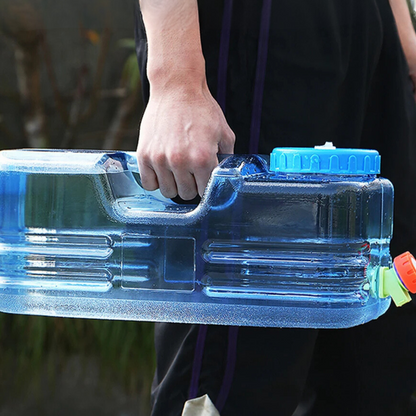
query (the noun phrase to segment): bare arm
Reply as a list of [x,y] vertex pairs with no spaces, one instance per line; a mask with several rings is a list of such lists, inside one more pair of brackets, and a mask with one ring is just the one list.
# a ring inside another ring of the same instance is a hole
[[416,34],[414,30],[406,0],[389,0],[396,22],[398,29],[400,39],[409,67],[409,73],[415,89],[416,85]]
[[217,153],[233,153],[235,135],[229,127],[220,108],[208,90],[205,74],[205,64],[200,39],[197,0],[140,0],[141,9],[148,39],[148,64],[147,68],[150,85],[150,98],[141,123],[138,147],[138,161],[143,186],[149,190],[159,189],[167,197],[173,197],[178,194],[184,199],[192,199],[198,193],[202,195],[212,170],[218,164]]

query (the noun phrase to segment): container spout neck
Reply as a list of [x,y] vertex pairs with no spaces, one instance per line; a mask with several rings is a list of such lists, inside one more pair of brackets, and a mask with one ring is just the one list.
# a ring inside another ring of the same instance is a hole
[[416,293],[416,260],[410,252],[406,252],[394,258],[394,264],[392,268],[382,267],[379,270],[379,294],[380,298],[391,297],[396,306],[401,306],[411,301],[412,300],[409,292]]

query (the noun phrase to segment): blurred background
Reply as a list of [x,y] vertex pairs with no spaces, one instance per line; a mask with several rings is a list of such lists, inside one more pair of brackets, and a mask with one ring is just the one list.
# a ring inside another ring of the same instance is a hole
[[[135,0],[0,0],[0,149],[33,147],[135,150],[137,140],[137,127],[143,111],[140,77],[135,56],[133,34]],[[100,321],[6,315],[0,313],[0,416],[100,415],[113,416],[148,415],[150,386],[154,368],[153,325],[149,323]]]
[[[140,78],[134,51],[134,0],[0,0],[0,149],[32,147],[135,150],[137,142],[137,127],[143,111]],[[113,416],[148,415],[150,386],[154,367],[153,336],[153,325],[148,323],[102,321],[19,316],[0,314],[0,416],[41,415],[109,415]]]
[[134,0],[75,0],[71,1],[57,0],[0,0],[0,145],[4,148],[21,146],[63,148],[134,149],[136,145],[137,127],[143,107],[141,102],[140,78],[134,51]]

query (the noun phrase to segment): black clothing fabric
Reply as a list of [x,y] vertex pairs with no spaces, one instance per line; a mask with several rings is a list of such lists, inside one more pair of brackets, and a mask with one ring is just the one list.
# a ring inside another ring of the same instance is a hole
[[[382,157],[382,175],[392,181],[395,187],[394,237],[390,247],[393,256],[407,250],[416,253],[416,216],[413,208],[416,202],[416,109],[406,61],[401,48],[393,15],[388,0],[354,0],[344,1],[322,0],[280,0],[271,2],[270,22],[263,94],[258,152],[267,154],[276,146],[309,147],[331,141],[338,147],[378,149]],[[384,316],[363,326],[344,330],[319,330],[238,328],[232,382],[220,409],[221,416],[291,416],[299,405],[296,415],[311,416],[410,416],[409,399],[416,386],[416,306],[413,302],[401,308],[391,307]],[[237,0],[232,9],[224,108],[227,121],[236,134],[235,153],[248,153],[252,132],[254,94],[257,86],[259,35],[262,29],[262,3],[257,0]],[[201,327],[196,325],[156,324],[156,348],[158,365],[153,388],[153,416],[179,416],[195,376],[195,353],[199,347]],[[208,393],[215,405],[219,396],[223,397],[229,358],[230,333],[226,327],[211,326],[205,329],[197,395]],[[217,93],[222,35],[227,0],[199,0],[201,35],[209,87],[215,98]],[[145,79],[146,51],[145,30],[138,14],[137,39],[139,62]],[[148,85],[144,92],[148,99]]]

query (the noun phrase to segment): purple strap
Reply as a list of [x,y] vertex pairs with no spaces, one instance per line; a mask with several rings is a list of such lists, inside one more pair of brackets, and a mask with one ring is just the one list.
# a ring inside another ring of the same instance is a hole
[[[229,327],[228,332],[228,339],[227,362],[224,375],[223,380],[216,403],[216,407],[219,412],[221,412],[225,404],[229,394],[232,384],[236,362],[236,355],[238,332],[238,327]],[[192,375],[188,398],[188,400],[196,398],[198,393],[199,381],[201,370],[206,337],[208,327],[205,325],[200,325],[198,334],[192,371]]]
[[[257,153],[259,142],[264,84],[266,70],[271,8],[272,0],[263,0],[256,71],[250,141],[250,153]],[[224,113],[226,102],[226,89],[230,36],[233,4],[233,0],[224,0],[224,8],[219,56],[218,78],[217,93],[217,100]],[[227,363],[221,388],[216,403],[216,407],[220,413],[226,402],[231,388],[236,362],[236,355],[238,332],[238,327],[229,327],[228,340]],[[207,325],[200,325],[198,334],[193,363],[192,374],[188,399],[197,398],[199,381],[207,331]]]
[[189,390],[189,394],[188,399],[190,400],[196,398],[198,393],[199,379],[202,365],[202,361],[204,350],[207,331],[207,325],[200,325],[197,340],[193,364],[192,372],[192,376]]
[[217,101],[225,114],[226,96],[227,73],[229,50],[230,38],[232,15],[233,4],[233,0],[224,0],[224,7],[222,25],[219,54],[218,78],[217,83]]
[[269,37],[270,19],[272,0],[263,0],[258,49],[255,84],[254,91],[252,116],[250,138],[250,145],[249,150],[252,155],[258,153],[260,134],[261,120],[262,106],[267,60],[268,41]]
[[238,335],[238,327],[229,327],[228,340],[227,363],[221,388],[219,394],[217,398],[216,405],[217,410],[221,413],[229,394],[231,388],[234,375],[236,360],[237,341]]

